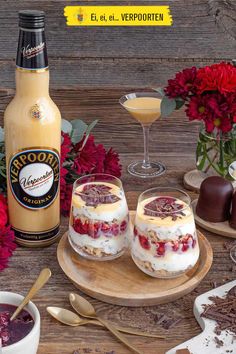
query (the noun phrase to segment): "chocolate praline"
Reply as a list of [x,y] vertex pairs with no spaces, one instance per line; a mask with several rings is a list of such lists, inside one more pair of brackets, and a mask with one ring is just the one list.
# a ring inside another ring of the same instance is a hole
[[235,192],[232,199],[232,208],[230,220],[230,226],[235,229],[236,229],[236,192]]
[[197,205],[196,210],[197,215],[202,219],[206,221],[217,223],[218,222],[223,222],[230,219],[230,215],[231,203],[233,192],[233,188],[232,183],[219,176],[212,176],[205,179],[202,183],[200,189],[200,193]]

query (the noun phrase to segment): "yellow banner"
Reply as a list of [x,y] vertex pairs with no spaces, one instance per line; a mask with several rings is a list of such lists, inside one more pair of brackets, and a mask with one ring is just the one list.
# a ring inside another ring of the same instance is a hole
[[172,15],[171,17],[169,6],[66,6],[64,9],[64,14],[67,19],[67,25],[70,26],[168,26],[172,25]]

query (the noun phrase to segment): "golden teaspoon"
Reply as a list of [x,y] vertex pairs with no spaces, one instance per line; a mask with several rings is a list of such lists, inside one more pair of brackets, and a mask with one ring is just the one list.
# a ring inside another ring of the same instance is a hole
[[35,295],[45,284],[49,279],[51,276],[51,272],[49,268],[44,268],[40,273],[38,277],[29,291],[25,297],[17,308],[13,314],[10,319],[10,321],[13,321],[22,310],[29,302]]
[[98,316],[97,315],[93,305],[84,298],[78,295],[79,294],[70,293],[69,297],[71,305],[75,310],[77,312],[84,317],[85,317],[100,321],[104,326],[105,327],[118,339],[127,347],[134,352],[139,354],[143,354],[141,352],[132,345],[129,342],[115,327],[105,320],[104,320]]
[[[72,326],[79,326],[88,324],[92,324],[104,327],[102,323],[97,320],[89,319],[83,319],[73,312],[69,310],[57,307],[47,307],[47,312],[53,317],[60,322],[67,325]],[[118,326],[115,326],[118,331],[129,334],[153,338],[163,339],[166,337],[156,335],[127,328]]]

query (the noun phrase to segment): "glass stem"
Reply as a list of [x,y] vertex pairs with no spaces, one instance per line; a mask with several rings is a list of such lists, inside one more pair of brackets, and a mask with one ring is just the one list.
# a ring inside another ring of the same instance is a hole
[[144,138],[144,157],[142,167],[146,169],[151,168],[151,166],[149,158],[149,137],[150,125],[142,125]]

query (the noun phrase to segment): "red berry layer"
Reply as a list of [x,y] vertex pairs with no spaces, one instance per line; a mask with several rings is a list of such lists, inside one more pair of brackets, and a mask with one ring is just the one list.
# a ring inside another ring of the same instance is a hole
[[100,236],[104,236],[108,237],[117,236],[126,232],[128,227],[128,222],[129,222],[128,218],[124,220],[120,223],[115,222],[111,223],[104,222],[98,221],[92,222],[88,219],[82,222],[82,220],[78,218],[74,218],[72,226],[77,233],[83,235],[87,235],[95,239],[99,238]]
[[159,256],[164,256],[166,251],[167,250],[171,250],[174,252],[185,252],[190,249],[195,247],[196,243],[196,239],[191,234],[187,234],[181,237],[179,237],[179,239],[175,241],[160,241],[156,242],[152,241],[146,236],[139,233],[136,227],[134,227],[134,236],[139,238],[139,242],[140,244],[143,249],[148,250],[150,249],[152,244],[155,245],[156,249],[156,255]]

